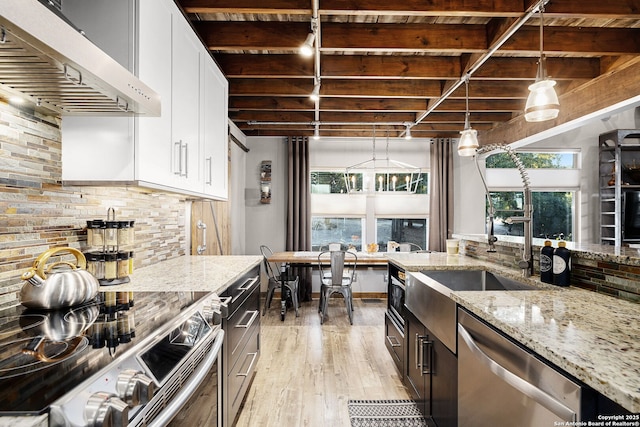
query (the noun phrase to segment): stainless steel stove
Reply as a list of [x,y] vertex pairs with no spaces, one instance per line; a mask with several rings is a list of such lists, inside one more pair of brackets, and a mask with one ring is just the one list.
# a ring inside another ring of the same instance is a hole
[[216,366],[224,334],[220,327],[219,304],[214,294],[199,292],[165,292],[159,293],[101,292],[93,303],[60,311],[33,311],[20,306],[0,311],[0,416],[34,415],[48,413],[50,426],[113,426],[166,425]]

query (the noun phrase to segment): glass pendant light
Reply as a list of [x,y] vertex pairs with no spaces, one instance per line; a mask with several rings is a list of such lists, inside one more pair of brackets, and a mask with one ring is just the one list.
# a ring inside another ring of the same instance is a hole
[[465,125],[464,130],[460,132],[461,136],[459,141],[458,150],[458,154],[463,157],[467,157],[475,155],[476,151],[479,147],[479,144],[477,138],[477,131],[471,128],[469,121],[470,112],[469,111],[469,99],[468,90],[469,74],[466,74],[464,78],[465,79],[466,99],[466,104]]
[[539,122],[553,119],[557,117],[559,113],[559,100],[554,88],[556,82],[546,77],[546,59],[543,52],[543,6],[541,5],[539,10],[540,16],[540,58],[538,64],[538,69],[535,83],[532,84],[528,87],[530,92],[526,102],[525,111],[525,120],[529,122]]

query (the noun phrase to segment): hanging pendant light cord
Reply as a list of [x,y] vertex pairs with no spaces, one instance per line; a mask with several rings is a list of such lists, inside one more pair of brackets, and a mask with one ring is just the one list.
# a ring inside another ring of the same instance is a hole
[[536,81],[540,81],[546,79],[546,71],[543,46],[543,23],[544,3],[540,5],[539,12],[540,16],[539,35],[540,55],[538,71],[538,75]]
[[464,78],[465,82],[465,87],[466,97],[465,95],[466,105],[465,122],[464,129],[466,130],[470,128],[470,122],[469,101],[469,95],[468,88],[470,75],[467,73]]

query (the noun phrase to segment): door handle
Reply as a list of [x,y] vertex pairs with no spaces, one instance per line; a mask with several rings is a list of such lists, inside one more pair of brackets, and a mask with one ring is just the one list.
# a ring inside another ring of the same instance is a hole
[[242,373],[239,373],[235,376],[242,376],[246,377],[251,373],[252,369],[253,366],[258,354],[257,352],[253,353],[247,353],[247,355],[245,358],[249,356],[252,356],[252,359],[246,372]]
[[553,413],[560,419],[576,421],[576,415],[574,411],[549,394],[510,371],[491,358],[481,349],[477,345],[475,341],[467,330],[460,324],[458,324],[458,333],[460,337],[477,360],[499,378]]
[[201,255],[206,251],[207,247],[207,240],[206,238],[207,226],[203,221],[199,220],[198,219],[197,225],[197,229],[202,230],[202,241],[201,239],[202,244],[197,246],[197,255]]
[[243,328],[248,329],[253,323],[258,315],[259,311],[257,310],[253,310],[251,311],[247,311],[245,314],[245,318],[247,314],[251,314],[249,321],[244,324],[239,324],[234,327],[237,328]]

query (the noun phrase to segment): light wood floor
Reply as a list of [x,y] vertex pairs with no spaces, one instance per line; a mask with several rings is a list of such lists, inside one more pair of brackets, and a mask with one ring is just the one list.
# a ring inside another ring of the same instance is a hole
[[331,298],[327,316],[322,326],[317,309],[317,300],[303,303],[300,315],[297,319],[293,311],[288,312],[285,320],[281,322],[278,301],[274,301],[269,312],[261,318],[261,356],[257,365],[257,373],[237,421],[236,427],[298,427],[349,426],[347,403],[349,399],[408,399],[409,395],[402,384],[392,359],[384,345],[384,314],[387,301],[382,299],[372,303],[367,300],[355,299],[354,325],[349,325],[343,298]]

